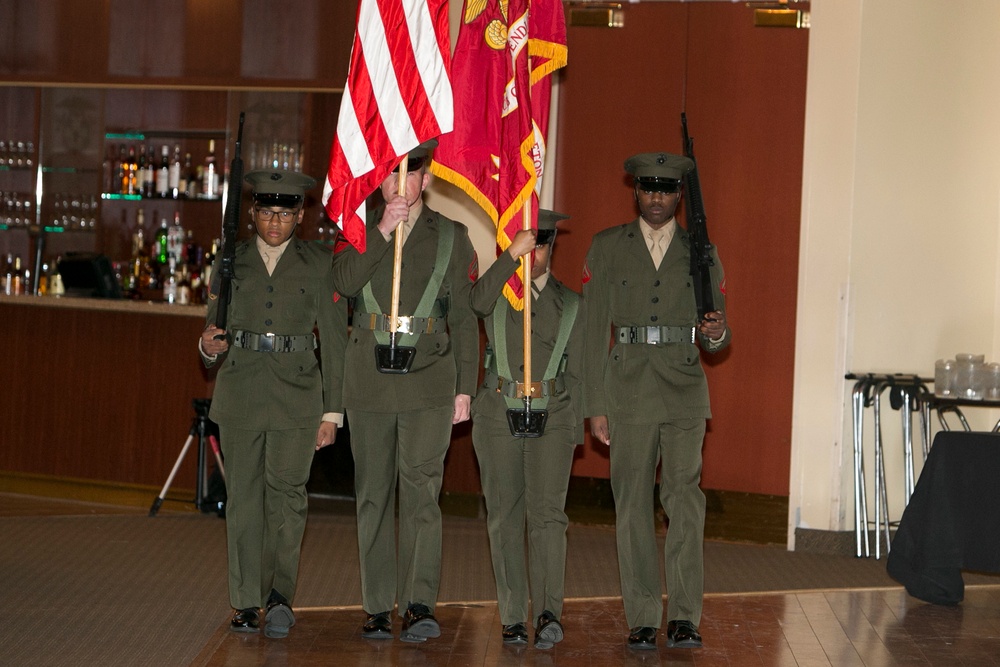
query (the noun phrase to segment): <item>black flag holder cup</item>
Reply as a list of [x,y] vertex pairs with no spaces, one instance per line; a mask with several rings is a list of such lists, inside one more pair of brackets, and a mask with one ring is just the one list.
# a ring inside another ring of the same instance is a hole
[[[523,399],[524,407],[511,408],[507,409],[507,419],[512,436],[519,438],[537,438],[543,434],[549,411],[542,409],[531,409],[532,398],[541,398],[541,382],[531,382],[531,328],[532,302],[530,285],[532,280],[530,258],[533,253],[521,256],[521,271],[523,291],[523,316],[524,382],[517,384],[516,398]],[[531,229],[530,197],[525,203],[523,209],[523,230]]]
[[[524,408],[511,408],[507,409],[507,420],[512,436],[520,438],[536,438],[543,435],[548,415],[548,411],[544,409],[531,409],[531,403],[532,399],[530,395],[523,396]],[[534,385],[541,385],[533,382],[532,393],[534,393]]]
[[376,367],[378,372],[386,374],[405,374],[410,371],[416,352],[416,347],[397,345],[397,339],[400,332],[396,331],[390,334],[390,343],[386,345],[376,345],[375,350]]
[[[390,316],[390,336],[389,345],[377,344],[375,348],[375,359],[377,372],[388,374],[405,374],[410,371],[416,352],[416,347],[398,345],[398,336],[409,331],[401,331],[399,327],[400,319],[398,315],[402,248],[403,244],[402,223],[396,228],[394,235],[394,258]],[[409,154],[403,156],[402,160],[399,166],[398,195],[405,197],[408,161]]]

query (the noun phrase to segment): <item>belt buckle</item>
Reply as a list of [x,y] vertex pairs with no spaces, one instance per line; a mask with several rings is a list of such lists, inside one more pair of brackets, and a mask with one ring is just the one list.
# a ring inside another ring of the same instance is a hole
[[274,341],[275,335],[272,333],[266,333],[264,334],[260,334],[258,340],[258,351],[265,352],[274,352]]
[[692,326],[690,332],[690,341],[691,345],[696,343],[696,339],[697,327]]
[[650,326],[646,328],[646,343],[651,344],[659,344],[661,341],[661,331],[660,327],[656,326]]
[[638,342],[638,327],[627,327],[627,338],[628,342],[633,344]]
[[[528,389],[531,398],[542,398],[542,382],[532,382],[528,385]],[[516,393],[515,398],[521,399],[525,397],[525,384],[522,382],[516,382]]]
[[396,332],[403,334],[413,334],[413,316],[397,316],[396,321]]

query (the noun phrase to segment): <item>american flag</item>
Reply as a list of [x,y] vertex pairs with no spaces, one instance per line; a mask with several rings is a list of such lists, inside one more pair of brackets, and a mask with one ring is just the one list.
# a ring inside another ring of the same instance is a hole
[[450,50],[447,0],[360,0],[347,84],[342,99],[323,197],[326,212],[341,228],[346,239],[361,253],[365,247],[365,200],[393,170],[405,154],[425,141],[451,131],[454,111],[450,78]]

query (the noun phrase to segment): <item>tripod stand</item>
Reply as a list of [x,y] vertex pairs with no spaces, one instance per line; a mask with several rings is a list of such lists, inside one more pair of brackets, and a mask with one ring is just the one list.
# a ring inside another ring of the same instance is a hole
[[[206,444],[210,444],[220,472],[224,476],[224,469],[218,446],[215,437],[208,433],[208,414],[212,399],[193,399],[192,403],[195,414],[188,436],[174,465],[160,493],[154,500],[150,508],[148,516],[155,517],[163,502],[177,472],[183,460],[197,436],[198,441],[196,494],[193,502],[198,510],[207,511],[208,509],[205,497],[206,485],[206,466],[205,462]],[[216,508],[222,516],[222,507]]]

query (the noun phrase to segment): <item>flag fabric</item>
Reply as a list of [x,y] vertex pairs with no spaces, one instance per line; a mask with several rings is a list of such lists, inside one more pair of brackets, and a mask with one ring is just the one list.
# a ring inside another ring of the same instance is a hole
[[348,242],[362,253],[365,247],[365,201],[401,161],[405,154],[423,142],[452,130],[454,114],[450,74],[450,47],[447,0],[360,0],[347,82],[341,104],[323,196],[323,203],[328,216],[338,224]]
[[[522,226],[524,204],[536,199],[541,182],[549,111],[550,79],[548,75],[566,64],[567,56],[563,8],[560,0],[466,0],[454,56],[452,73],[455,92],[455,131],[440,138],[431,167],[432,173],[464,190],[487,214],[497,227],[497,252],[504,252]],[[520,275],[514,275],[504,288],[504,294],[515,308],[523,309],[523,290]],[[537,206],[531,205],[532,227],[537,227]]]

